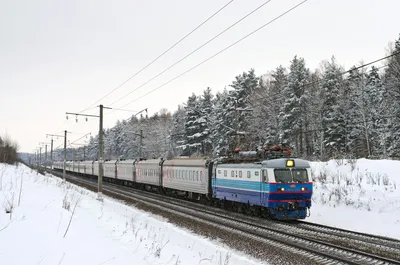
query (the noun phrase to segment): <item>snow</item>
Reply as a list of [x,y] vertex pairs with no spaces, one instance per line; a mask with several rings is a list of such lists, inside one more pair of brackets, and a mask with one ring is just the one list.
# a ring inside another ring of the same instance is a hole
[[387,236],[400,239],[400,190],[398,186],[400,183],[400,161],[384,160],[374,160],[360,159],[358,160],[331,160],[327,162],[311,162],[313,178],[314,180],[313,203],[311,210],[311,216],[306,220],[308,221],[346,229],[361,232]]
[[[22,165],[18,167],[0,164],[0,258],[2,264],[65,264],[135,264],[139,265],[162,264],[224,264],[228,260],[227,264],[260,264],[260,262],[228,248],[220,243],[194,234],[187,230],[179,228],[160,217],[144,212],[107,197],[103,203],[96,200],[96,194],[68,183],[64,183],[59,179],[50,175],[43,176]],[[361,160],[333,160],[326,162],[311,162],[314,182],[313,204],[310,217],[306,221],[357,231],[393,237],[400,239],[400,192],[397,186],[400,182],[400,161],[359,159]],[[13,205],[12,215],[5,212]],[[18,204],[22,182],[22,188],[20,204]],[[68,231],[66,230],[71,219],[71,223]]]
[[[104,264],[109,265],[116,264],[120,265],[127,264],[143,265],[158,264],[199,264],[203,265],[216,264],[260,264],[260,262],[247,257],[241,253],[237,253],[219,243],[194,234],[189,231],[181,229],[157,216],[139,210],[133,207],[127,206],[106,196],[103,203],[96,200],[96,194],[68,183],[64,183],[59,179],[50,175],[42,176],[23,165],[17,166],[0,165],[0,263],[9,265],[18,264],[63,264]],[[13,209],[10,216],[5,210],[12,205]],[[20,205],[18,204],[21,187]],[[71,219],[70,227],[66,230]]]

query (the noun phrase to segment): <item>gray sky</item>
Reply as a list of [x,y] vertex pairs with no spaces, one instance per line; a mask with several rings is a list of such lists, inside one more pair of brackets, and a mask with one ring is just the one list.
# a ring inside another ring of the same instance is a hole
[[[0,134],[7,134],[19,143],[21,151],[30,152],[38,146],[38,142],[46,141],[45,133],[60,133],[65,129],[77,133],[69,135],[69,139],[74,140],[89,132],[95,134],[98,130],[98,119],[86,122],[81,117],[77,123],[72,115],[66,124],[65,112],[79,112],[92,105],[165,50],[225,4],[229,0],[205,0],[199,1],[177,0],[108,1],[96,0],[71,0],[67,1],[47,0],[0,0]],[[165,107],[172,111],[193,92],[198,94],[209,85],[214,93],[229,85],[236,75],[255,67],[257,75],[266,73],[281,64],[287,66],[296,54],[306,59],[307,66],[312,70],[319,67],[320,62],[334,56],[346,69],[362,60],[368,62],[384,56],[388,43],[398,38],[400,21],[398,14],[400,0],[310,0],[297,9],[191,72],[166,86],[124,108],[134,110],[149,109],[149,115]],[[158,61],[106,98],[100,102],[107,106],[136,88],[264,2],[266,0],[236,0],[224,10]],[[205,47],[153,81],[111,106],[117,108],[132,101],[176,76],[292,7],[302,0],[273,0],[261,9]],[[129,117],[132,113],[117,111],[105,116],[105,127],[113,126],[117,120]],[[98,114],[98,107],[85,113]],[[55,143],[55,147],[63,143],[61,139]]]

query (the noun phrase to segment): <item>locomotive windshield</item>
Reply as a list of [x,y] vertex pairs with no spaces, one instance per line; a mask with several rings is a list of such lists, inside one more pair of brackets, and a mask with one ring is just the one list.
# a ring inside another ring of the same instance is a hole
[[307,182],[308,178],[306,169],[276,169],[274,170],[275,174],[275,178],[276,182],[286,183],[291,182]]
[[308,178],[306,169],[292,169],[293,181],[296,182],[308,182]]
[[292,182],[292,177],[290,169],[275,169],[275,176],[276,182]]

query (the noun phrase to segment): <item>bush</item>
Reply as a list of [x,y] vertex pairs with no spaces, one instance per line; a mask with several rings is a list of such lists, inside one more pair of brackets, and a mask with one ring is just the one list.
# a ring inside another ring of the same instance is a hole
[[18,150],[18,145],[14,142],[12,142],[10,138],[7,136],[3,138],[0,137],[0,163],[15,164],[18,160],[17,152]]

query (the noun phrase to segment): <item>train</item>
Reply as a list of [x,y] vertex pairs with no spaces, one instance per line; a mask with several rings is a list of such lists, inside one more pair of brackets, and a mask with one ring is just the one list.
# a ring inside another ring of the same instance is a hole
[[[263,150],[249,151],[234,150],[230,155],[213,159],[202,157],[180,157],[169,159],[151,159],[111,160],[103,162],[103,180],[109,182],[170,196],[182,198],[220,207],[250,215],[267,217],[272,219],[285,220],[293,220],[304,219],[310,216],[311,201],[313,188],[310,163],[306,160],[292,157],[290,151],[280,146],[274,146]],[[66,172],[88,177],[98,177],[99,161],[67,161],[65,165]],[[53,164],[53,170],[63,171],[64,162],[58,161]]]

